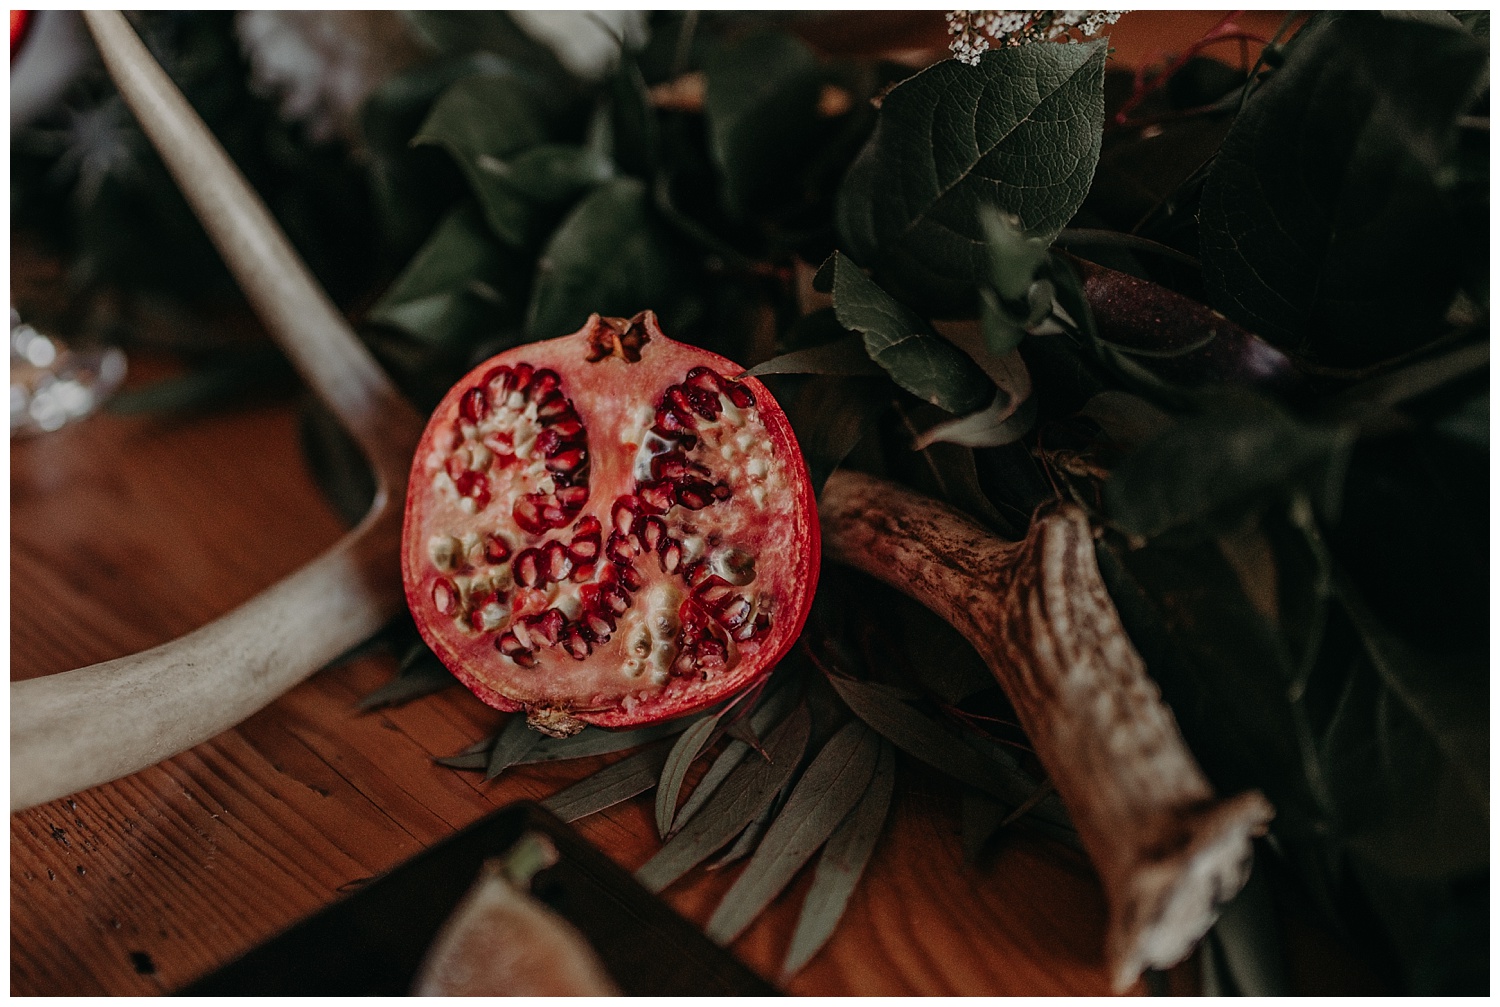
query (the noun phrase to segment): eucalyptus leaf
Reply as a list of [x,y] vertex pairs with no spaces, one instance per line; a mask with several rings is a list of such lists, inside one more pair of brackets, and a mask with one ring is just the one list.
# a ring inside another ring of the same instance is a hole
[[665,838],[671,829],[677,806],[677,799],[688,771],[710,742],[719,726],[720,716],[713,716],[699,721],[683,732],[673,746],[663,769],[656,793],[655,814],[658,835]]
[[1467,113],[1487,81],[1487,44],[1461,31],[1355,14],[1325,14],[1315,17],[1290,48],[1287,62],[1252,96],[1227,136],[1203,187],[1201,216],[1201,253],[1210,301],[1229,317],[1295,355],[1331,366],[1356,366],[1390,358],[1434,339],[1469,263],[1488,249],[1484,207],[1464,204],[1454,186],[1459,116]]
[[1293,993],[1287,960],[1282,950],[1284,942],[1264,865],[1253,866],[1248,880],[1238,894],[1221,908],[1219,918],[1213,929],[1221,962],[1238,995],[1261,997],[1287,996]]
[[819,273],[830,280],[837,320],[844,328],[862,333],[868,357],[881,366],[901,387],[951,413],[962,414],[978,408],[992,396],[992,383],[971,359],[934,333],[926,322],[890,296],[841,253],[835,252]]
[[722,945],[732,942],[777,895],[863,797],[874,774],[881,748],[880,737],[857,719],[846,724],[827,743],[800,778],[784,808],[772,824],[743,873],[736,880],[705,926],[705,934]]
[[668,754],[668,746],[664,743],[659,743],[617,761],[542,801],[542,806],[565,822],[571,822],[606,809],[655,787]]
[[991,268],[980,209],[989,205],[1017,217],[1024,231],[1048,241],[1061,230],[1085,199],[1098,157],[1103,129],[1105,41],[1074,45],[1029,45],[994,49],[984,54],[976,67],[945,59],[902,83],[884,97],[873,136],[850,169],[838,196],[836,215],[842,241],[852,256],[924,311],[951,313],[972,306],[976,288],[988,279]]
[[889,741],[881,739],[877,764],[872,778],[860,801],[829,838],[818,861],[812,884],[805,898],[782,970],[782,981],[786,980],[804,967],[832,935],[847,907],[849,898],[860,881],[882,831],[891,805],[895,779],[895,752]]
[[417,663],[409,670],[398,675],[382,686],[362,697],[355,706],[359,711],[365,712],[402,705],[415,699],[442,691],[458,682],[452,675],[437,659]]
[[486,769],[489,755],[485,752],[475,752],[473,753],[462,753],[451,756],[434,757],[434,763],[451,769],[465,771],[474,771]]
[[625,731],[613,731],[590,726],[568,738],[542,738],[517,765],[566,760],[606,754],[629,749],[680,733],[696,722],[698,718],[682,718],[666,723]]
[[656,310],[669,323],[688,271],[675,242],[654,216],[644,183],[634,178],[617,178],[599,185],[574,208],[550,238],[540,258],[526,328],[533,339],[552,338],[578,329],[592,313],[628,318],[647,308]]
[[704,116],[708,128],[710,151],[723,183],[723,198],[731,214],[742,215],[769,190],[788,183],[787,158],[810,148],[819,130],[816,108],[823,83],[819,63],[807,45],[793,35],[765,32],[726,42],[711,51],[704,63],[705,89]]
[[766,749],[769,759],[753,758],[740,762],[717,789],[704,807],[636,873],[636,879],[649,890],[657,893],[685,874],[727,843],[751,823],[793,774],[801,760],[811,729],[811,720],[805,705],[800,705],[766,737]]
[[485,778],[490,781],[522,760],[535,749],[544,735],[530,728],[524,715],[512,715],[499,733],[489,754]]
[[955,779],[996,797],[1012,807],[1020,805],[1034,789],[1034,782],[1018,780],[996,771],[994,764],[974,749],[955,738],[888,689],[875,683],[829,675],[828,679],[840,696],[860,720],[910,755]]
[[738,835],[726,851],[706,866],[705,870],[716,871],[738,862],[753,853],[783,805],[788,793],[787,786],[783,787],[747,827]]

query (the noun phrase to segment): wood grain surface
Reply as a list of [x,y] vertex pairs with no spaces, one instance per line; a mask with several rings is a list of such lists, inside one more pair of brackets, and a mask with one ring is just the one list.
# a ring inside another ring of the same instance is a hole
[[[360,715],[355,700],[395,674],[389,657],[373,656],[320,673],[235,729],[142,773],[11,817],[11,991],[14,996],[165,993],[222,964],[358,884],[514,799],[546,797],[600,761],[516,770],[493,783],[431,764],[493,731],[500,716],[459,688],[391,710]],[[343,530],[314,486],[298,448],[296,403],[280,402],[187,419],[102,416],[12,447],[11,659],[15,679],[55,673],[164,642],[231,608],[316,555]],[[1104,994],[1102,898],[1089,865],[1067,848],[1017,831],[982,867],[963,864],[954,785],[907,760],[900,771],[895,809],[865,878],[833,940],[786,988],[794,994]],[[649,794],[576,824],[584,836],[626,868],[637,868],[657,849]],[[731,949],[762,975],[775,978],[811,876],[809,869]],[[740,868],[695,872],[663,893],[670,904],[701,926]]]

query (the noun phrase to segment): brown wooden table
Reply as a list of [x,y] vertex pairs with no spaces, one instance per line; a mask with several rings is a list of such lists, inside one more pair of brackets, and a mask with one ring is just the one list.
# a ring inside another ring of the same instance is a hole
[[[11,991],[13,995],[148,994],[171,991],[512,799],[546,797],[599,761],[514,770],[493,783],[431,763],[492,732],[500,716],[459,688],[387,711],[359,714],[354,703],[396,673],[391,657],[372,656],[320,673],[235,729],[135,776],[11,816]],[[230,609],[310,559],[339,536],[341,524],[314,486],[298,447],[296,404],[282,401],[187,419],[103,415],[12,447],[11,650],[13,679],[50,674],[160,644]],[[1018,832],[980,868],[962,862],[955,785],[907,760],[901,768],[894,813],[846,917],[828,946],[787,987],[795,994],[1099,994],[1107,992],[1100,952],[1105,908],[1088,864],[1063,846]],[[649,794],[577,823],[582,834],[625,868],[639,867],[657,847]],[[809,869],[731,949],[762,975],[775,977],[808,882]],[[697,871],[665,892],[668,903],[702,925],[739,868],[716,873]]]

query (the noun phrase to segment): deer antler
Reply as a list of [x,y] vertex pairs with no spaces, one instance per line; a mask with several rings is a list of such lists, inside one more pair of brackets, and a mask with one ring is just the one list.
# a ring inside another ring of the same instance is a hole
[[261,319],[307,381],[351,433],[374,468],[378,491],[369,511],[358,526],[319,558],[234,611],[178,640],[136,655],[11,685],[11,809],[24,808],[135,772],[203,741],[241,721],[342,652],[375,632],[403,603],[398,561],[402,503],[410,463],[423,421],[397,391],[311,276],[267,210],[119,12],[84,11],[106,66]]
[[1258,791],[1217,800],[1126,634],[1099,575],[1089,523],[1082,510],[1069,504],[1036,517],[1024,541],[1006,542],[940,502],[858,473],[839,471],[828,479],[819,504],[825,555],[903,590],[954,625],[979,652],[1011,700],[1029,739],[1064,802],[1102,881],[1110,911],[1105,953],[1115,988],[1124,990],[1147,967],[1163,967],[1180,961],[1217,918],[1217,906],[1235,894],[1249,876],[1252,837],[1262,834],[1274,810]]

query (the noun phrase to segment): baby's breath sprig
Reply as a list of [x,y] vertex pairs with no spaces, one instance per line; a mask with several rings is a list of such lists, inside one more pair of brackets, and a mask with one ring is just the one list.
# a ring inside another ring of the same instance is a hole
[[949,26],[950,50],[958,61],[976,66],[981,55],[993,46],[1015,46],[1039,42],[1076,42],[1085,37],[1093,36],[1100,28],[1116,22],[1125,11],[1082,10],[1078,11],[951,11],[946,16]]

